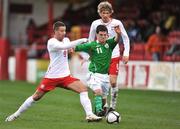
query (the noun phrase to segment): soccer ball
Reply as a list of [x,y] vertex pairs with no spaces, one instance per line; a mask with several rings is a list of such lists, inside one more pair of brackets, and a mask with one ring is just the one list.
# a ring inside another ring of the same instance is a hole
[[121,117],[119,113],[115,111],[112,111],[107,114],[106,119],[107,123],[111,124],[115,123],[119,123],[121,121]]

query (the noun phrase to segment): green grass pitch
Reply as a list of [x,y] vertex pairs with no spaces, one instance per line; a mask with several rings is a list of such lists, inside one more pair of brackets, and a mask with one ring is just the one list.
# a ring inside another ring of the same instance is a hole
[[[12,113],[17,110],[17,109],[27,97],[34,93],[37,84],[35,85],[24,82],[20,82],[0,81],[0,129],[180,129],[180,92],[165,92],[155,91],[133,90],[120,90],[119,95],[118,101],[117,110],[122,116],[122,121],[118,124],[107,124],[104,118],[101,122],[95,123],[87,123],[85,120],[85,114],[80,104],[79,99],[79,95],[71,91],[69,91],[59,88],[53,91],[48,93],[44,98],[35,104],[15,121],[7,123],[8,122],[4,122],[5,118]],[[92,92],[90,92],[90,98],[92,98]]]

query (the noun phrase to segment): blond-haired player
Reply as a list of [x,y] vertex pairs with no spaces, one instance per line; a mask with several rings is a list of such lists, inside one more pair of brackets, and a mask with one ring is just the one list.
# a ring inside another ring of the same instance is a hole
[[[124,50],[122,58],[122,62],[126,64],[128,62],[129,58],[129,49],[130,51],[129,39],[126,31],[121,21],[113,18],[111,17],[113,12],[113,10],[112,6],[109,2],[105,1],[98,4],[97,11],[100,17],[100,19],[98,19],[92,22],[90,29],[89,36],[89,41],[94,41],[96,40],[95,36],[96,32],[96,27],[101,24],[106,26],[108,30],[109,36],[109,38],[111,38],[115,36],[116,34],[114,30],[115,25],[116,26],[119,26],[121,31],[121,35],[123,42],[124,46]],[[116,106],[117,96],[118,94],[117,79],[120,57],[120,52],[119,45],[117,44],[113,51],[112,56],[111,63],[109,68],[109,72],[111,88],[111,93],[110,106],[110,110],[115,110]],[[107,105],[107,101],[106,103],[107,96],[104,96],[103,101],[104,99],[105,108]]]

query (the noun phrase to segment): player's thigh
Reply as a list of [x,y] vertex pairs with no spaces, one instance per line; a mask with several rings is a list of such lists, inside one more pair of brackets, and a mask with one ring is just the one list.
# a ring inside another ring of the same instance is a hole
[[89,74],[87,81],[88,87],[93,91],[95,95],[102,95],[102,91],[101,87],[102,83],[100,80],[101,79],[99,79],[94,75],[96,74],[90,73]]
[[93,91],[95,95],[102,95],[103,90],[102,92],[102,86],[100,82],[98,83],[94,83],[94,80],[92,84],[90,80],[88,83],[88,87]]
[[72,90],[78,93],[79,93],[87,91],[87,88],[81,81],[77,80],[73,82],[68,85],[67,88]]
[[119,63],[120,59],[118,56],[117,58],[113,58],[111,61],[109,69],[109,75],[118,75],[119,69]]

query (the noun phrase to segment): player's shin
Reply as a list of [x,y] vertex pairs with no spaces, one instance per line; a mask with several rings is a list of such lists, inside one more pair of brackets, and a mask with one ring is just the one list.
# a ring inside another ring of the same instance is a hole
[[102,99],[102,107],[108,107],[107,98],[107,96],[103,96]]
[[94,99],[95,107],[95,112],[97,113],[101,111],[102,111],[102,96],[100,95],[96,95]]
[[30,97],[25,100],[25,101],[14,114],[16,117],[20,116],[21,114],[22,113],[28,109],[35,101],[33,99],[31,95]]
[[80,95],[80,101],[86,113],[86,116],[93,114],[92,111],[92,107],[91,102],[88,96],[88,92],[81,92]]
[[105,113],[107,112],[109,105],[108,107],[107,96],[103,96],[102,101],[103,104],[102,107]]
[[116,108],[117,99],[118,95],[118,86],[114,87],[111,87],[111,94],[110,107],[114,109]]

